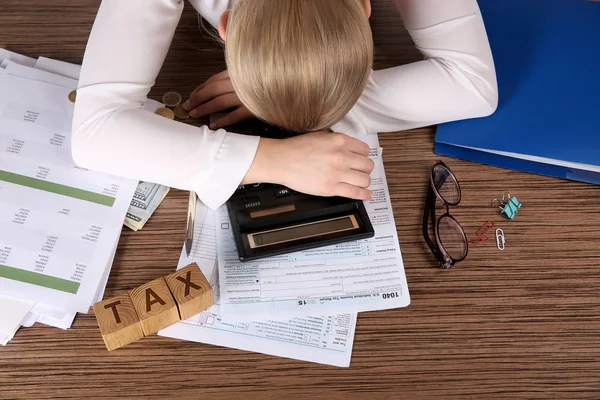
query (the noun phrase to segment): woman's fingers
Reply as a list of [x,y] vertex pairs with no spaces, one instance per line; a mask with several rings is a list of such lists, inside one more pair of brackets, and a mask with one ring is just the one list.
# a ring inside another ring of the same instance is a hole
[[232,84],[230,80],[226,79],[227,80],[220,80],[206,84],[203,88],[193,93],[187,101],[183,104],[183,108],[187,110],[192,110],[205,103],[220,96],[230,93],[235,93]]
[[374,161],[368,157],[354,153],[350,153],[349,158],[349,162],[348,166],[350,169],[358,171],[369,174],[373,171],[374,167]]
[[207,80],[207,82],[210,82],[225,79],[229,79],[229,75],[228,70],[225,70],[223,71],[212,76],[212,77]]
[[227,79],[229,79],[229,75],[227,70],[226,70],[214,75],[202,84],[197,87],[192,93],[193,95],[196,91],[197,92],[207,85],[208,84],[217,81]]
[[210,125],[210,129],[219,129],[231,125],[235,124],[253,117],[253,116],[247,108],[242,106],[235,110],[214,121]]
[[361,141],[357,139],[341,133],[332,133],[332,139],[340,148],[344,148],[354,153],[364,156],[368,156],[370,151],[369,147],[366,143]]
[[220,112],[228,109],[234,107],[241,105],[240,101],[235,93],[228,93],[217,97],[205,103],[198,106],[190,111],[189,114],[191,117],[196,118],[208,115],[216,112]]
[[344,172],[341,181],[350,185],[362,188],[369,188],[371,181],[371,179],[369,174],[354,170],[348,170]]
[[[339,196],[356,199],[367,200],[371,198],[372,192],[367,188],[371,185],[370,173],[373,169],[373,163],[368,158],[368,146],[364,143],[346,135],[326,132],[313,132],[281,140],[261,139],[254,161],[244,180],[246,183],[257,182],[270,182],[282,184],[300,192],[321,196]],[[362,155],[352,151],[349,146],[362,153]]]
[[336,185],[334,189],[334,195],[358,200],[368,200],[372,198],[372,193],[370,190],[342,182]]

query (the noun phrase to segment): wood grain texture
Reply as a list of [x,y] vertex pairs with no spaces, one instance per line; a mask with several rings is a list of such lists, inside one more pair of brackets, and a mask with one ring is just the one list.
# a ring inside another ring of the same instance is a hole
[[93,308],[98,322],[99,329],[106,346],[107,350],[111,351],[143,338],[144,334],[136,311],[132,301],[128,294],[126,293],[102,301],[94,304]]
[[180,320],[177,305],[164,278],[160,277],[129,291],[129,295],[132,301],[138,316],[143,331],[146,336],[156,334],[158,331],[174,324]]
[[196,315],[214,305],[214,296],[212,288],[197,264],[193,263],[165,277],[165,280],[177,304],[179,315],[181,320],[186,320]]
[[[0,398],[138,398],[151,399],[208,397],[280,399],[285,396],[318,399],[358,398],[429,399],[600,399],[600,308],[599,187],[499,169],[443,157],[462,183],[463,201],[451,210],[471,235],[486,220],[492,219],[506,232],[506,251],[498,251],[492,242],[470,249],[468,258],[451,270],[438,269],[421,236],[421,219],[429,169],[438,157],[433,152],[433,129],[429,128],[380,136],[412,301],[409,308],[359,314],[351,368],[343,369],[159,337],[149,337],[110,353],[105,349],[93,314],[79,315],[68,332],[41,326],[20,330],[8,347],[0,349]],[[44,56],[81,63],[86,40],[99,4],[98,0],[0,1],[0,43],[30,56]],[[174,271],[184,241],[187,193],[173,190],[142,231],[134,233],[124,228],[106,292],[107,298]],[[158,99],[167,89],[187,94],[205,79],[225,68],[220,48],[198,33],[196,17],[188,4],[151,97]],[[420,56],[403,28],[391,0],[373,0],[372,24],[376,43],[376,69],[418,60]],[[488,203],[508,189],[524,203],[515,221],[505,223]]]

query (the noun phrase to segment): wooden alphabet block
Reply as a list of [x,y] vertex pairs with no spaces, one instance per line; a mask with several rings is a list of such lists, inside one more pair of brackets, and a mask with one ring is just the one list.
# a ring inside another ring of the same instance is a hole
[[166,282],[178,305],[181,320],[187,319],[207,309],[214,304],[214,297],[212,288],[196,263],[193,263],[169,275],[165,278]]
[[109,351],[113,350],[145,337],[134,306],[128,294],[123,294],[97,303],[93,307],[105,345]]
[[155,334],[161,329],[165,328],[179,321],[179,315],[177,306],[163,277],[161,277],[132,290],[129,293],[139,318],[142,329],[145,335]]

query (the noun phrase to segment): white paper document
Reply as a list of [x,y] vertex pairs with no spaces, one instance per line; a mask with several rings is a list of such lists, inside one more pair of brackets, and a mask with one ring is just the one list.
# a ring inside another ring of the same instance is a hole
[[371,157],[375,163],[371,187],[374,193],[374,199],[364,204],[375,231],[373,238],[333,245],[254,261],[240,262],[236,250],[228,215],[225,206],[218,210],[217,234],[220,252],[218,256],[221,296],[221,311],[225,317],[239,320],[277,318],[290,316],[311,315],[317,312],[361,312],[408,306],[410,299],[381,154],[376,135],[361,139],[367,141],[371,148]]
[[33,307],[34,303],[30,301],[26,301],[8,296],[0,295],[0,342],[4,345],[12,338],[31,309]]
[[[31,327],[37,321],[42,323],[67,329],[71,325],[66,323],[74,319],[75,314],[73,313],[68,317],[65,312],[60,312],[61,320],[56,319],[56,315],[60,311],[46,306],[21,299],[13,299],[9,300],[4,296],[0,296],[0,314],[2,309],[10,309],[14,310],[29,309],[29,311],[20,322],[21,326]],[[80,66],[46,58],[41,56],[37,61],[32,58],[0,49],[0,65],[6,66],[9,60],[15,63],[40,69],[52,72],[74,79],[78,79],[79,75]],[[5,346],[19,328],[18,325],[13,331],[13,335],[4,335],[0,340]],[[5,67],[0,69],[0,74],[4,71]],[[7,331],[0,328],[0,335],[2,335],[1,331]],[[49,310],[49,314],[44,313]]]
[[[0,345],[5,346],[11,341],[14,336],[16,332],[16,331],[11,334],[7,334],[0,332]],[[18,331],[18,328],[17,329]]]
[[36,59],[12,52],[8,50],[0,48],[0,66],[5,67],[9,61],[22,65],[29,67],[33,67],[36,63]]
[[73,106],[67,99],[68,93],[78,85],[75,80],[9,62],[5,72],[0,77],[0,200],[0,292],[34,301],[63,311],[63,316],[46,316],[63,321],[67,313],[86,312],[94,300],[121,230],[124,216],[138,182],[86,170],[75,166],[71,158],[70,137]]
[[63,61],[56,60],[44,57],[39,57],[35,63],[34,68],[67,77],[72,79],[79,80],[80,75],[81,67],[80,65],[68,63]]
[[217,250],[215,232],[214,213],[201,203],[197,201],[193,248],[189,258],[185,254],[183,249],[178,265],[178,269],[195,262],[199,265],[203,273],[212,286],[215,294],[215,305],[205,312],[160,331],[159,335],[163,336],[256,352],[277,356],[343,367],[348,367],[350,363],[357,315],[353,313],[331,315],[293,318],[286,320],[268,320],[257,322],[238,322],[224,321],[220,315],[218,271],[216,264],[216,256]]
[[[23,319],[20,324],[25,327],[30,327],[36,322],[64,329],[69,328],[75,317],[75,313],[50,307],[41,303],[36,303]],[[43,57],[40,57],[35,63],[34,68],[43,70],[74,79],[78,79],[80,69],[80,65],[71,64]],[[113,253],[109,260],[103,277],[97,290],[95,302],[102,299],[108,278],[109,273],[115,256],[118,239],[114,245]],[[4,307],[9,307],[10,303],[3,301],[3,297],[0,295],[0,309]],[[24,304],[31,303],[26,300],[18,300]],[[15,62],[20,60],[19,58],[14,58],[9,61]]]

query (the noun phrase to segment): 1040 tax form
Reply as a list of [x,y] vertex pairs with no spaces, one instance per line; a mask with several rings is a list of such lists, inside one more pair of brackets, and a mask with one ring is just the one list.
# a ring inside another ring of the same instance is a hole
[[226,207],[221,207],[217,214],[218,263],[220,280],[221,310],[223,316],[237,321],[312,315],[319,313],[360,312],[402,307],[408,306],[410,299],[380,149],[376,134],[361,139],[370,145],[372,158],[375,163],[370,190],[374,193],[372,200],[364,204],[375,230],[373,238],[333,245],[254,261],[239,262]]
[[198,201],[197,203],[193,247],[188,258],[183,248],[177,268],[182,268],[191,263],[196,262],[213,288],[216,303],[211,308],[187,320],[178,323],[160,331],[159,335],[169,337],[256,352],[277,356],[343,367],[348,367],[350,363],[357,317],[357,313],[346,313],[308,316],[277,320],[266,319],[261,321],[243,322],[224,320],[221,314],[220,304],[218,270],[216,265],[217,251],[214,212]]

